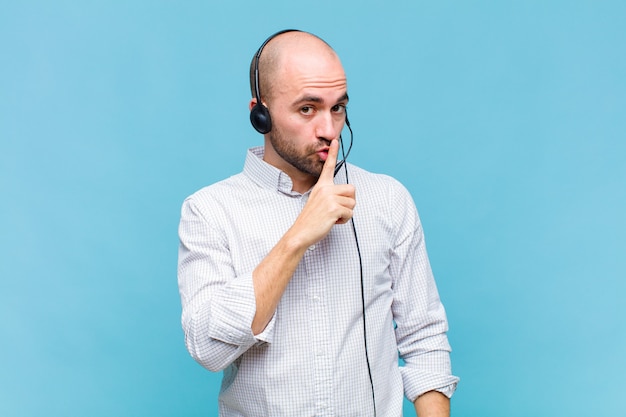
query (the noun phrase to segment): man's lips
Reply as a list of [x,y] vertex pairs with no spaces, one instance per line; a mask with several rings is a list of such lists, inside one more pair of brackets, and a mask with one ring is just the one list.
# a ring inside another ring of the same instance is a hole
[[324,147],[316,152],[322,161],[326,161],[326,160],[328,156],[329,147]]

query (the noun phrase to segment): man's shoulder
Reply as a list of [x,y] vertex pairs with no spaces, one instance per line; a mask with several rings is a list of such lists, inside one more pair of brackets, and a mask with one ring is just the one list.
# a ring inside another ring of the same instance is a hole
[[186,200],[203,201],[209,201],[231,196],[239,190],[245,190],[245,176],[242,172],[234,175],[203,187],[199,189],[187,197]]
[[348,167],[348,182],[354,185],[356,189],[357,200],[368,204],[379,205],[397,208],[400,207],[415,207],[414,199],[410,192],[399,180],[392,176],[385,174],[375,173],[351,164]]

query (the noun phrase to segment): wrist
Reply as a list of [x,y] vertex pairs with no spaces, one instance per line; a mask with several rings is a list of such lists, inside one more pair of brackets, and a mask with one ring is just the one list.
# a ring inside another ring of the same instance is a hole
[[421,395],[415,400],[414,404],[417,416],[420,417],[450,417],[450,401],[448,397],[441,393],[436,391],[430,391]]

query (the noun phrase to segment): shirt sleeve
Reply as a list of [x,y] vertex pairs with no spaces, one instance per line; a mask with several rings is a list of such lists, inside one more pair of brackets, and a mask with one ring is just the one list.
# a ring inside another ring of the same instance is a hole
[[398,231],[392,253],[391,271],[394,289],[393,314],[396,325],[396,337],[400,356],[405,364],[401,368],[405,394],[412,403],[420,395],[429,391],[436,390],[451,398],[459,379],[451,374],[450,353],[451,349],[446,334],[448,326],[445,310],[439,296],[428,258],[421,222],[412,199],[405,187],[399,187],[397,204],[391,206],[396,208],[393,215]]
[[178,266],[178,282],[182,306],[182,324],[185,336],[186,347],[193,358],[203,366],[212,371],[220,371],[229,365],[252,346],[258,343],[270,342],[273,334],[274,320],[273,318],[263,332],[256,336],[252,333],[251,326],[255,313],[256,307],[252,277],[252,271],[239,275],[235,275],[228,244],[223,232],[209,222],[206,216],[190,197],[183,203],[179,228],[179,236],[180,240]]

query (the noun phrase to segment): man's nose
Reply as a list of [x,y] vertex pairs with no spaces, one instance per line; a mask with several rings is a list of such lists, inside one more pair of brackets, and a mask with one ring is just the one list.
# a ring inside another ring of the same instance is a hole
[[340,123],[333,116],[333,114],[324,112],[325,113],[318,114],[317,127],[316,134],[318,138],[322,138],[330,141],[337,138],[339,134],[340,127]]

